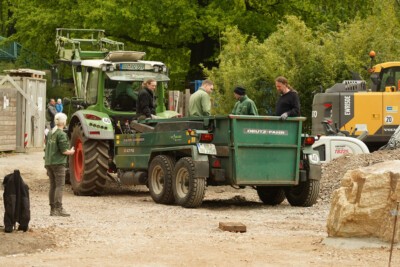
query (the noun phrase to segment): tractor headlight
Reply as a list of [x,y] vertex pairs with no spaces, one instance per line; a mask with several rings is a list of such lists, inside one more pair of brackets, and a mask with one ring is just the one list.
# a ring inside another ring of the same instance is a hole
[[102,71],[114,71],[114,66],[111,64],[105,64],[107,65],[102,65]]

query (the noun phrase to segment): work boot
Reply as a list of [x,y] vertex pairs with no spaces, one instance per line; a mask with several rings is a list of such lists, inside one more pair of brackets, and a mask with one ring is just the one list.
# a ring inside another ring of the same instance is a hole
[[56,216],[56,209],[54,204],[50,204],[51,207],[50,216]]
[[68,217],[70,216],[62,206],[61,204],[60,206],[58,206],[55,210],[55,214],[54,216]]

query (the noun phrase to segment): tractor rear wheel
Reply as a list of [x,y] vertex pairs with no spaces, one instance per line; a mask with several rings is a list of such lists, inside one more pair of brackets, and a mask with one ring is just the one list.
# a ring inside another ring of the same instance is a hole
[[105,186],[107,177],[108,162],[109,154],[108,156],[109,144],[103,140],[97,140],[87,139],[84,135],[80,124],[77,124],[73,129],[71,140],[71,145],[75,147],[75,154],[69,157],[70,179],[74,194],[79,195],[96,195],[101,194]]
[[256,188],[258,196],[263,203],[267,205],[278,205],[282,203],[285,199],[285,192],[283,188],[281,187],[273,187],[257,186]]
[[174,197],[172,189],[172,174],[174,165],[174,161],[171,157],[164,155],[159,155],[154,157],[150,164],[148,175],[148,185],[150,193],[152,198],[156,203],[165,204],[170,204],[174,203]]
[[303,182],[301,182],[296,186],[291,187],[287,188],[285,193],[288,201],[292,206],[310,207],[316,203],[319,194],[320,186],[320,181],[318,180],[314,180],[308,179],[307,181]]
[[191,157],[184,157],[179,160],[176,164],[174,169],[173,180],[173,191],[176,203],[181,206],[187,208],[195,208],[201,205],[205,194],[206,182],[206,177],[195,177],[195,166]]

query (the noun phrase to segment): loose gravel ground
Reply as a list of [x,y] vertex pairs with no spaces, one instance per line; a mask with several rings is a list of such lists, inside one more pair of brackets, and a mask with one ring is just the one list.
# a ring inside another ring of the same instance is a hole
[[[0,154],[0,178],[18,168],[23,178],[30,188],[31,214],[30,230],[26,232],[14,232],[7,235],[0,227],[0,266],[388,266],[390,244],[371,239],[339,239],[327,238],[326,229],[326,220],[330,209],[329,197],[333,190],[337,188],[344,173],[348,169],[372,164],[381,161],[400,158],[399,150],[359,156],[345,156],[324,166],[320,198],[317,204],[309,208],[291,207],[286,201],[278,206],[266,206],[260,202],[255,191],[251,188],[237,190],[230,187],[208,187],[203,205],[196,209],[185,209],[178,206],[170,206],[154,204],[146,187],[119,187],[115,184],[109,183],[105,194],[97,197],[75,197],[69,185],[65,185],[64,206],[72,214],[69,218],[50,217],[47,197],[48,182],[43,163],[43,152],[32,152],[21,154]],[[246,225],[247,233],[232,233],[218,229],[219,222],[240,222]],[[400,266],[400,250],[396,245],[392,258],[392,266]],[[4,207],[0,204],[0,214],[4,214]]]

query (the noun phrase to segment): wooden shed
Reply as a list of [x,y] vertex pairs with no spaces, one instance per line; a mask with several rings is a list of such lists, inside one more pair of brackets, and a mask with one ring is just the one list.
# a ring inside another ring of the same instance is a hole
[[5,75],[0,75],[0,151],[9,151],[24,152],[30,148],[44,148],[44,140],[46,101],[46,79],[43,78],[45,72],[29,69],[19,69],[17,70],[7,70]]

